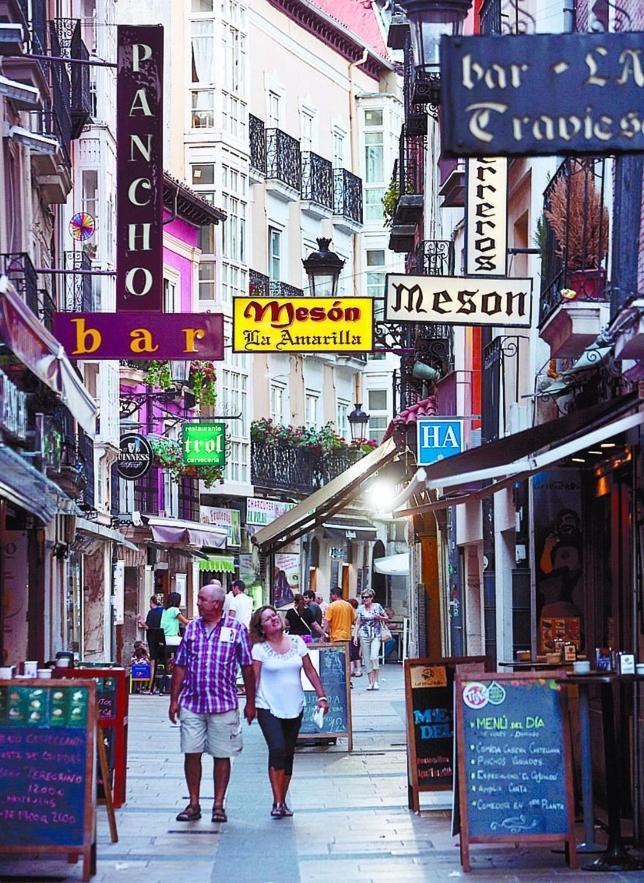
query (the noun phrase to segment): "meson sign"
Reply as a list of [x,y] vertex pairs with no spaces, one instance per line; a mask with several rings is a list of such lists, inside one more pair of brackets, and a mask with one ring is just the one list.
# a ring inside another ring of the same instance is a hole
[[163,28],[159,26],[125,26],[118,26],[117,119],[117,310],[161,311],[163,306],[162,239],[163,186],[163,143],[162,120],[163,98]]

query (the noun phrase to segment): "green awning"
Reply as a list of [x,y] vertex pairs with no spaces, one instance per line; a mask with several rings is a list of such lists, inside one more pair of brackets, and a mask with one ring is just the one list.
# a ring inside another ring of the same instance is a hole
[[233,556],[212,555],[208,555],[206,559],[198,562],[200,571],[212,572],[231,573],[235,573],[235,565]]

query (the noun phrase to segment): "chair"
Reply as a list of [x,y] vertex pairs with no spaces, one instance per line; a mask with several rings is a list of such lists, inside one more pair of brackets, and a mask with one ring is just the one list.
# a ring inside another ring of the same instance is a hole
[[132,663],[130,667],[129,686],[129,691],[131,695],[134,691],[134,684],[142,684],[146,685],[148,690],[151,691],[154,683],[154,663],[146,661],[142,662]]
[[[159,674],[159,668],[163,669],[163,680],[160,682],[162,687],[164,682],[168,663],[168,648],[166,644],[165,634],[162,628],[148,628],[147,633],[147,641],[150,655],[153,665],[152,683],[156,685]],[[159,692],[165,692],[162,688]]]

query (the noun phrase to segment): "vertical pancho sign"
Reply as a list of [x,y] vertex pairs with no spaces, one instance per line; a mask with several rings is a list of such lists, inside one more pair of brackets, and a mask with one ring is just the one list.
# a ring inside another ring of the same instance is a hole
[[162,121],[163,99],[163,28],[159,26],[135,26],[123,25],[118,27],[117,110],[117,284],[116,302],[117,310],[161,311],[163,292],[162,233],[163,189],[163,138]]

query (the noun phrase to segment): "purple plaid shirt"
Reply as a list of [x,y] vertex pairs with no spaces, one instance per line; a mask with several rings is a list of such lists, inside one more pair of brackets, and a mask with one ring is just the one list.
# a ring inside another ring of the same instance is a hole
[[[180,705],[193,713],[222,713],[238,708],[236,684],[237,665],[246,666],[252,664],[249,636],[246,627],[232,618],[223,615],[209,635],[201,617],[190,622],[186,628],[184,637],[175,656],[175,664],[187,668],[179,699]],[[220,640],[223,626],[231,629],[233,640],[229,641]]]

